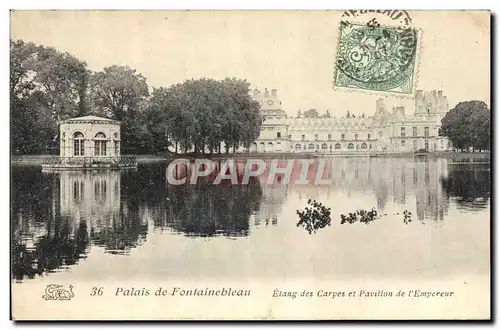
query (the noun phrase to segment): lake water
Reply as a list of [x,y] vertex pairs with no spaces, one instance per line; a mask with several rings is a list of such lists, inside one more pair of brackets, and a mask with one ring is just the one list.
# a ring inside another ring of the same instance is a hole
[[[223,278],[237,280],[330,278],[353,277],[439,277],[458,274],[489,275],[490,266],[490,163],[463,163],[445,159],[365,158],[332,158],[327,161],[334,184],[325,186],[288,184],[212,185],[173,186],[166,183],[166,163],[141,164],[136,171],[111,171],[42,173],[40,167],[12,166],[11,224],[12,228],[12,277],[15,282],[30,282],[53,276],[75,280],[126,279],[130,278],[195,280]],[[308,199],[314,199],[331,208],[331,225],[310,232],[297,225],[299,218],[295,211],[305,209]],[[359,210],[376,209],[378,216],[371,222],[341,223],[341,215]]]

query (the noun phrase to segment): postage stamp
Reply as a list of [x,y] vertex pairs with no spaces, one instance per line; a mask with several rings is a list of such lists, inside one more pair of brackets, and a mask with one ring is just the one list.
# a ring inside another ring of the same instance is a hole
[[413,94],[416,71],[416,58],[418,47],[418,30],[410,27],[405,28],[381,26],[374,24],[340,23],[340,35],[335,64],[336,68],[334,86],[381,92],[389,92],[405,94]]

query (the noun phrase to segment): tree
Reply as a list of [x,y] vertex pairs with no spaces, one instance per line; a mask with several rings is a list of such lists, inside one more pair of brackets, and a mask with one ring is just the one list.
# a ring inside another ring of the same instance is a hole
[[327,109],[326,112],[323,117],[326,118],[331,118],[331,115],[329,109]]
[[445,115],[441,122],[442,124],[439,130],[439,135],[447,137],[456,149],[466,150],[470,148],[482,150],[490,150],[491,133],[490,120],[491,115],[486,103],[479,101],[466,101],[459,103]]
[[229,105],[226,117],[229,113],[230,118],[229,122],[232,126],[228,127],[228,134],[224,140],[226,147],[232,145],[234,149],[240,145],[247,149],[257,139],[260,133],[260,129],[262,122],[262,117],[260,113],[260,105],[250,97],[250,83],[244,80],[233,78],[226,78],[221,82],[223,91],[225,91],[225,97],[223,102]]
[[149,94],[146,78],[139,73],[127,66],[113,66],[106,67],[100,72],[94,73],[90,78],[90,90],[89,94],[92,104],[92,113],[99,116],[109,117],[121,121],[122,140],[124,145],[132,152],[138,152],[145,148],[147,144],[147,130],[145,120],[146,116],[144,112],[146,109],[145,102]]
[[348,118],[352,117],[351,116],[349,111],[347,111],[346,117]]
[[46,94],[49,107],[56,119],[65,119],[79,115],[83,115],[87,112],[84,107],[85,103],[85,95],[89,72],[86,68],[86,63],[79,60],[75,57],[68,53],[60,53],[56,49],[49,47],[39,47],[37,59],[33,66],[36,73],[34,77],[35,89],[40,90]]
[[165,88],[161,88],[154,91],[149,104],[150,113],[162,122],[157,126],[166,131],[167,138],[172,142],[178,143],[184,152],[193,148],[195,152],[209,150],[209,152],[220,152],[220,146],[223,141],[228,153],[230,147],[235,148],[241,146],[248,148],[258,137],[262,121],[259,104],[250,97],[249,89],[250,84],[244,80],[233,78],[227,78],[221,81],[203,78],[190,80]]
[[297,118],[301,118],[302,114],[301,110],[299,109],[297,113]]
[[84,114],[87,110],[85,101],[87,89],[87,81],[89,73],[84,62],[80,61],[68,53],[61,53],[53,48],[41,46],[19,40],[15,41],[10,40],[10,93],[12,141],[11,145],[13,153],[19,154],[30,153],[41,153],[45,151],[45,147],[57,147],[58,127],[57,120]]
[[319,118],[319,114],[316,109],[309,109],[303,113],[303,116],[306,118]]
[[132,111],[137,110],[137,105],[149,96],[148,88],[145,77],[138,73],[133,69],[127,66],[114,66],[105,67],[101,72],[94,73],[90,79],[90,94],[94,104],[94,110],[100,114],[109,115],[118,120],[123,120],[126,113]]

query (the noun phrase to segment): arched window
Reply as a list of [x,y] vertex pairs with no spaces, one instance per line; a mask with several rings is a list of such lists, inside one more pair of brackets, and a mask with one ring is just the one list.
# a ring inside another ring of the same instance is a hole
[[296,150],[301,150],[301,145],[300,144],[296,144],[295,147]]
[[366,143],[362,143],[361,145],[361,149],[367,149],[367,144]]
[[341,149],[341,144],[340,143],[336,143],[335,145],[335,149]]
[[265,143],[264,142],[260,142],[261,147],[262,146],[265,146]]
[[354,144],[353,143],[349,143],[348,145],[348,149],[354,149]]
[[107,142],[105,134],[101,132],[100,132],[95,135],[94,140],[94,155],[97,156],[106,156],[106,151]]
[[74,145],[73,146],[74,152],[74,156],[84,156],[84,137],[83,133],[79,132],[75,132],[73,135],[73,141]]
[[272,142],[268,142],[268,146],[273,146],[273,143]]
[[328,149],[328,145],[325,143],[324,142],[321,146],[321,149]]
[[312,144],[309,144],[308,149],[312,150],[313,148],[314,150],[314,144],[310,143]]

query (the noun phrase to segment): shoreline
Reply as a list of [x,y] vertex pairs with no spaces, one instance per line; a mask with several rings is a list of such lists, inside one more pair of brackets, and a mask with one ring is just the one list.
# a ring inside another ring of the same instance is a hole
[[[370,158],[417,158],[411,153],[375,154],[376,155],[364,154],[324,154],[290,153],[251,153],[251,154],[237,153],[239,154],[197,155],[196,158],[203,159],[247,158],[265,158],[263,159],[274,158],[288,159],[299,158],[301,159],[308,158],[312,159],[317,158],[357,158],[361,157]],[[491,153],[477,153],[467,152],[463,153],[457,152],[441,152],[439,153],[430,153],[424,157],[418,157],[419,159],[426,158],[445,158],[457,160],[486,160],[491,163]],[[11,166],[16,165],[24,165],[28,166],[33,165],[42,165],[43,159],[52,155],[11,155],[10,160]],[[175,158],[192,158],[196,156],[192,155],[184,155],[181,154],[177,155],[125,155],[128,156],[136,156],[138,164],[145,164],[172,160]]]

